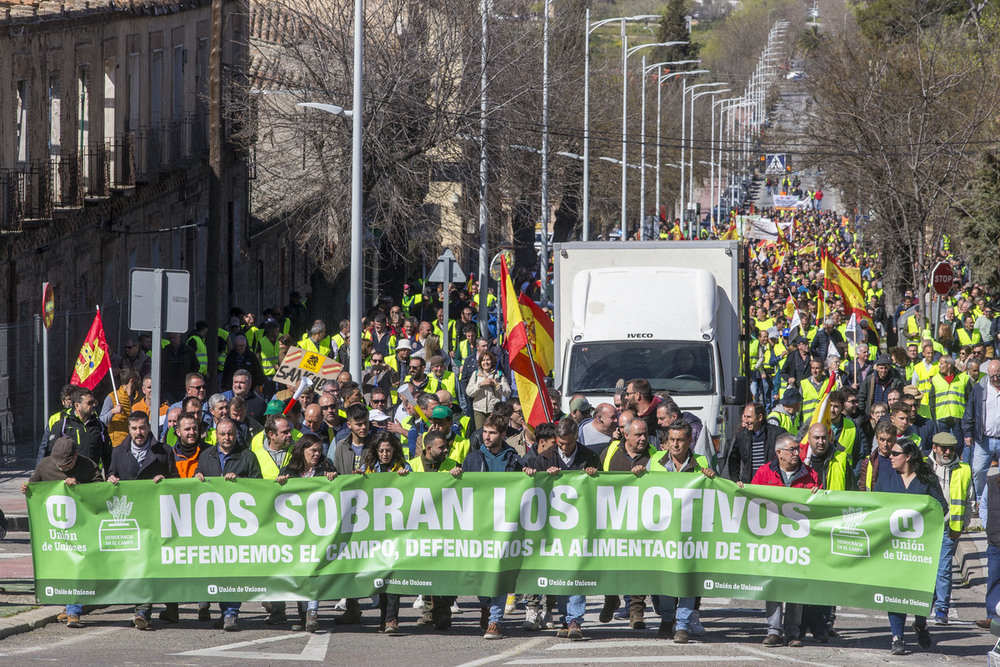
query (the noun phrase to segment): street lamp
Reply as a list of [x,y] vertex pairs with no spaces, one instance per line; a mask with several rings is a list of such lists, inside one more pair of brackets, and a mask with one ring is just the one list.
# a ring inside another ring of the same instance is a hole
[[627,101],[628,97],[627,58],[639,50],[655,47],[667,47],[690,44],[686,41],[679,41],[651,43],[628,47],[628,35],[623,36],[623,63],[622,67],[623,87],[622,128],[622,138],[621,213],[621,231],[623,240],[627,238],[627,171],[626,167],[627,161]]
[[[691,148],[689,158],[690,169],[688,171],[689,186],[688,195],[688,203],[693,202],[693,180],[694,158],[694,122],[695,118],[694,113],[694,103],[696,98],[706,95],[713,96],[719,94],[731,92],[729,88],[704,91],[699,93],[692,92],[691,99],[691,119],[689,131],[690,131],[690,144]],[[712,84],[703,84],[706,85],[714,85]],[[689,238],[690,236],[690,228],[689,230]]]
[[[686,210],[687,201],[685,195],[685,165],[686,123],[686,97],[689,90],[693,91],[698,88],[725,85],[727,84],[718,82],[697,84],[688,86],[685,78],[682,83],[682,98],[681,102],[682,110],[681,144],[680,161],[681,166],[680,183],[680,211],[683,222],[687,217]],[[691,225],[688,221],[688,235],[690,238]],[[692,105],[692,115],[693,113],[693,103]]]
[[362,247],[363,236],[362,215],[362,127],[363,105],[362,93],[363,73],[363,43],[364,27],[363,0],[354,0],[353,112],[334,105],[302,102],[298,105],[352,118],[352,167],[351,212],[350,309],[350,341],[349,370],[352,380],[360,383],[362,367],[361,332],[363,308],[362,282],[364,269]]
[[[661,125],[662,77],[661,70],[663,66],[675,66],[701,63],[700,59],[691,60],[669,61],[656,63],[646,66],[644,55],[643,60],[642,83],[642,133],[643,139],[641,164],[645,165],[645,137],[646,81],[648,74],[655,67],[657,71],[656,159],[655,175],[656,185],[655,213],[658,217],[660,209],[660,190],[661,170],[660,165],[661,145]],[[645,213],[645,170],[641,169],[640,202],[640,219],[639,240],[644,240],[644,235],[642,225]]]
[[586,11],[585,60],[584,138],[583,157],[584,166],[583,181],[583,226],[582,239],[585,241],[589,240],[589,168],[590,164],[589,155],[589,67],[590,46],[589,41],[590,35],[599,28],[610,23],[621,22],[621,37],[625,39],[625,23],[641,21],[658,20],[660,15],[641,15],[629,17],[620,17],[602,20],[591,24],[590,19],[590,11],[589,7]]

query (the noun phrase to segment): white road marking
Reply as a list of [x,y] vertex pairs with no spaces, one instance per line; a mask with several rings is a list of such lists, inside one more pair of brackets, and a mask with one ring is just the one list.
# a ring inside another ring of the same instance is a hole
[[0,553],[0,559],[23,558],[21,557],[30,558],[32,554],[24,553],[26,554],[12,553]]
[[[828,667],[829,663],[813,662],[796,658],[788,657],[787,653],[788,649],[770,650],[758,649],[745,646],[740,646],[741,649],[755,655],[762,656],[771,659],[783,661],[798,664],[808,665],[816,667]],[[857,660],[856,656],[854,659]]]
[[553,658],[535,658],[510,661],[503,664],[511,665],[577,664],[582,663],[657,663],[674,662],[689,663],[693,660],[700,662],[758,662],[763,660],[757,657],[741,656],[701,656],[693,657],[689,655],[656,655],[652,656],[631,656],[587,657]]
[[[486,657],[459,665],[458,667],[477,667],[516,656],[548,640],[550,637],[538,637],[524,643],[519,647],[506,652]],[[528,664],[532,664],[530,660]]]
[[[208,648],[188,651],[174,654],[178,655],[208,657],[241,658],[256,660],[283,661],[314,661],[319,662],[325,660],[331,635],[326,633],[306,635],[299,633],[294,633],[277,637],[269,637]],[[300,654],[245,651],[233,650],[240,648],[272,642],[282,641],[291,638],[301,638],[308,635],[309,639]]]
[[83,642],[90,641],[97,637],[125,630],[125,628],[115,627],[89,631],[86,629],[78,629],[79,635],[61,640],[53,643],[47,643],[41,646],[22,648],[0,653],[0,657],[24,654],[40,651],[47,651]]
[[575,650],[638,647],[658,647],[683,646],[687,647],[706,646],[719,646],[715,644],[693,642],[683,645],[677,645],[670,641],[650,638],[651,639],[623,640],[594,640],[578,642],[574,641],[556,644],[548,648],[548,650]]

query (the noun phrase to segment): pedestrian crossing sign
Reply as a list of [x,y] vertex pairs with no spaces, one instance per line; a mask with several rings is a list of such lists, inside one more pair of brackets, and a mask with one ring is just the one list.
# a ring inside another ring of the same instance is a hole
[[783,154],[766,154],[766,161],[765,174],[785,174],[785,168],[786,156]]

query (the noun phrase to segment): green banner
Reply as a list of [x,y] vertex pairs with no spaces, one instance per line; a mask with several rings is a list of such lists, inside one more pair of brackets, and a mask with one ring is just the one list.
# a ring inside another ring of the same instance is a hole
[[853,492],[820,492],[749,485],[740,491],[734,483],[697,474],[650,473],[638,478],[629,473],[561,474],[467,473],[456,479],[449,474],[416,473],[403,477],[391,474],[289,480],[284,486],[266,480],[168,480],[161,482],[94,483],[69,487],[60,482],[31,484],[27,495],[38,601],[49,603],[106,603],[331,599],[366,596],[383,591],[402,594],[491,595],[515,591],[554,594],[658,594],[775,600],[929,614],[943,532],[941,506],[926,496]]

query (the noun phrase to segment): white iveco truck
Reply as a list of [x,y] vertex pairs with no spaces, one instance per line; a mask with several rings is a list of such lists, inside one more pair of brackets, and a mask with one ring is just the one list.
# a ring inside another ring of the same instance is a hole
[[748,400],[747,363],[749,341],[740,339],[749,315],[742,296],[747,288],[745,248],[735,241],[572,242],[554,245],[555,295],[555,385],[562,390],[562,407],[566,413],[571,396],[583,393],[591,403],[612,402],[618,381],[646,378],[654,391],[667,390],[683,411],[690,411],[705,424],[694,450],[702,455],[725,457],[725,444],[739,426],[739,406]]

